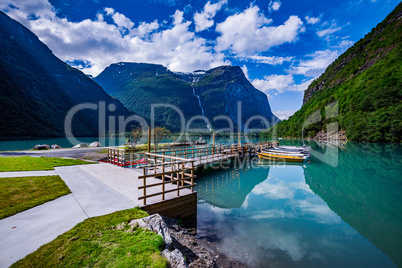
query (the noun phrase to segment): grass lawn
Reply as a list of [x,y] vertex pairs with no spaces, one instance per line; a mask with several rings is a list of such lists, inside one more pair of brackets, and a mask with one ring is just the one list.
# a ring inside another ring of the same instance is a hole
[[26,177],[4,178],[0,178],[0,219],[7,217],[57,198],[70,193],[70,190],[64,182],[59,176],[41,176],[39,177]]
[[57,166],[79,165],[82,164],[92,164],[91,162],[87,162],[82,160],[74,159],[69,159],[46,157],[37,157],[24,156],[20,157],[0,157],[0,172],[17,171],[25,171],[48,170],[53,170]]
[[69,231],[61,235],[51,242],[41,247],[35,252],[34,252],[12,265],[12,267],[167,267],[167,262],[159,253],[163,250],[164,244],[162,237],[150,231],[137,228],[133,229],[127,227],[115,228],[123,223],[128,223],[130,219],[146,217],[147,213],[138,208],[134,208],[98,217],[90,218],[79,224]]

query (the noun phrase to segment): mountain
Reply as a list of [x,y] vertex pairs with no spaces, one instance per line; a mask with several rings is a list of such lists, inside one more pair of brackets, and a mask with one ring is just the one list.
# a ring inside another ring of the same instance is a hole
[[[241,128],[245,131],[247,120],[254,116],[266,118],[270,125],[278,121],[271,111],[266,95],[252,86],[243,73],[240,67],[234,66],[224,66],[205,71],[196,71],[192,73],[175,73],[161,65],[141,63],[123,63],[112,64],[94,79],[99,84],[112,96],[117,98],[130,110],[146,118],[151,118],[151,104],[163,104],[174,105],[182,112],[186,124],[191,123],[191,128],[200,128],[204,129],[211,128],[216,129],[229,128],[230,124],[227,119],[215,117],[224,115],[233,122],[235,130],[237,129],[238,115],[238,102],[241,102]],[[171,126],[176,131],[181,128],[179,112],[169,107],[155,109],[155,121]],[[261,118],[252,121],[248,128],[265,128]],[[204,118],[208,119],[210,124],[205,123]],[[197,116],[193,121],[188,121]]]
[[[69,110],[78,104],[85,103],[98,104],[105,101],[106,118],[110,115],[122,115],[127,116],[131,114],[119,101],[111,97],[96,83],[80,71],[69,66],[53,55],[50,49],[38,39],[38,37],[22,25],[0,11],[0,71],[0,106],[2,110],[0,114],[0,137],[23,137],[34,136],[38,137],[53,136],[65,136],[64,127],[65,118]],[[73,118],[73,133],[77,136],[98,136],[98,110],[86,109],[77,113]],[[114,104],[116,108],[113,113],[108,112],[109,104]]]
[[[339,123],[339,129],[345,131],[348,139],[353,141],[392,142],[402,142],[402,44],[402,4],[400,3],[393,11],[366,36],[351,47],[329,66],[321,76],[310,84],[304,95],[303,107],[287,120],[281,122],[274,128],[269,129],[265,134],[269,136],[288,137],[315,137],[318,132],[331,128],[330,123]],[[333,111],[326,115],[325,109]],[[318,114],[314,115],[316,111],[322,111]]]

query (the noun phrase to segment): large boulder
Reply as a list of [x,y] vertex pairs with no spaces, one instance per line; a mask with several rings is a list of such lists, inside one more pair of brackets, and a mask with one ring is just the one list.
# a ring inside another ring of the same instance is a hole
[[51,149],[61,149],[61,146],[60,146],[56,144],[52,144],[51,147]]
[[102,146],[101,145],[101,143],[96,141],[97,142],[93,142],[88,146],[92,148],[93,148]]
[[168,261],[170,265],[170,267],[181,268],[186,268],[188,267],[186,263],[183,254],[177,249],[172,250],[174,251],[168,251],[170,250],[166,249],[162,252],[162,254]]
[[154,214],[140,219],[130,220],[129,225],[133,227],[138,227],[146,229],[148,229],[159,235],[164,239],[166,247],[168,249],[172,248],[172,239],[170,235],[169,234],[168,228],[162,217],[158,214]]
[[49,149],[50,146],[46,144],[37,144],[39,145],[35,145],[33,149],[36,150],[45,150]]
[[133,228],[140,227],[138,228],[148,229],[159,235],[164,239],[165,243],[165,249],[162,254],[168,261],[171,267],[184,268],[188,267],[184,258],[183,254],[177,249],[170,251],[173,247],[173,241],[171,236],[170,236],[168,227],[163,218],[158,214],[154,214],[140,219],[130,220],[129,225]]
[[71,148],[75,149],[80,148],[85,148],[89,146],[85,143],[80,143],[82,144],[78,144]]

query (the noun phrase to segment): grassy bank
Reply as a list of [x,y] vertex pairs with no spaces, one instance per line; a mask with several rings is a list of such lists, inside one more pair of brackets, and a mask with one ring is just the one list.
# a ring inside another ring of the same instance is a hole
[[121,223],[127,223],[132,219],[141,218],[147,216],[147,213],[137,208],[126,210],[117,212],[103,216],[91,218],[77,225],[69,231],[61,235],[51,242],[41,247],[35,252],[14,264],[12,267],[166,267],[167,263],[160,253],[164,246],[164,242],[162,237],[150,231],[141,229],[131,229]]
[[0,172],[17,171],[25,171],[48,170],[53,170],[54,167],[61,166],[78,165],[85,164],[91,164],[91,162],[81,161],[83,160],[69,159],[58,158],[44,157],[35,157],[23,156],[21,157],[0,157]]
[[58,176],[43,176],[41,177],[27,177],[5,178],[0,178],[0,219],[5,218],[57,198],[70,193],[69,189],[62,179]]

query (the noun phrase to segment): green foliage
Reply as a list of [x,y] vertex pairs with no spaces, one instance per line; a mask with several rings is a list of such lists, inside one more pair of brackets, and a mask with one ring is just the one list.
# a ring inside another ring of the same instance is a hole
[[70,193],[69,189],[62,179],[58,176],[36,176],[34,177],[24,177],[0,178],[0,219],[2,219],[13,215],[59,197]]
[[[325,130],[328,123],[337,122],[340,130],[346,130],[346,134],[349,140],[377,142],[381,141],[392,142],[402,142],[402,125],[401,121],[402,115],[402,32],[401,21],[395,18],[402,9],[402,4],[399,4],[393,12],[369,34],[350,48],[326,69],[325,73],[311,83],[305,94],[306,102],[301,109],[288,119],[281,122],[274,127],[261,133],[264,137],[287,137],[300,138],[313,137],[318,131]],[[325,111],[326,107],[335,100],[338,105],[338,117],[329,119]],[[307,119],[317,111],[321,113],[321,120],[317,123],[303,127]],[[321,90],[318,90],[318,85],[323,85]],[[311,99],[306,98],[311,93]]]
[[167,267],[167,261],[159,254],[165,245],[162,237],[148,230],[144,230],[139,228],[131,228],[127,225],[130,220],[144,217],[148,214],[138,208],[134,208],[98,217],[90,218],[79,224],[69,231],[61,235],[51,242],[41,247],[35,252],[27,256],[23,259],[15,263],[12,267]]
[[157,147],[160,142],[163,138],[168,136],[170,132],[169,130],[168,130],[164,127],[155,127],[152,131],[153,137],[153,141],[155,146]]
[[23,156],[21,157],[0,157],[0,172],[13,171],[24,171],[47,170],[54,170],[54,167],[59,166],[79,165],[84,164],[94,164],[93,162],[89,162],[81,160],[73,159],[67,159],[47,157],[37,157]]

